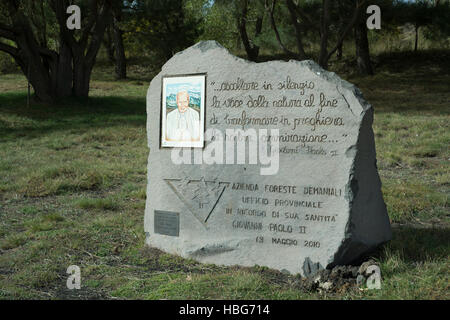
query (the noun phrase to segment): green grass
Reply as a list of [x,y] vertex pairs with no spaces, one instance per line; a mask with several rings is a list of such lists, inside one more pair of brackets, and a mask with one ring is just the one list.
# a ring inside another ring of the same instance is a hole
[[109,198],[105,199],[103,198],[93,199],[89,198],[85,198],[77,201],[77,204],[80,208],[88,210],[90,209],[105,210],[117,210],[119,207],[117,201],[114,199]]
[[[450,143],[450,102],[448,53],[436,53],[400,56],[395,54],[376,57],[376,76],[361,77],[348,73],[339,74],[358,85],[375,109],[374,127],[379,171],[383,185],[383,193],[394,228],[393,240],[372,256],[380,265],[383,278],[381,290],[348,289],[338,293],[306,292],[300,289],[300,278],[261,267],[246,268],[205,265],[144,247],[143,223],[145,199],[147,157],[145,99],[148,83],[155,71],[131,66],[130,81],[113,81],[112,68],[104,65],[94,71],[90,99],[65,101],[55,106],[34,103],[26,108],[26,83],[22,75],[0,75],[0,299],[62,299],[66,298],[185,299],[449,299],[450,241],[449,231]],[[74,264],[81,267],[83,288],[75,293],[66,289],[67,267]],[[343,61],[342,65],[332,62],[337,71],[344,70],[347,62]]]

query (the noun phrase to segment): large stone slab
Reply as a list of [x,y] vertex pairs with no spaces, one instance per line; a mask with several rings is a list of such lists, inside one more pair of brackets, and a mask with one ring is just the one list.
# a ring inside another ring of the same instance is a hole
[[[391,238],[391,230],[377,170],[374,138],[372,129],[373,109],[362,97],[359,90],[333,73],[325,71],[312,61],[273,61],[262,63],[254,63],[234,56],[216,42],[208,41],[199,43],[177,54],[164,65],[161,72],[151,81],[147,96],[147,125],[149,153],[147,198],[145,216],[146,243],[167,252],[202,262],[224,265],[263,266],[308,275],[319,269],[341,264],[348,264]],[[169,93],[173,88],[163,86],[163,79],[187,75],[206,75],[203,105],[190,97],[192,121],[204,118],[202,130],[212,133],[213,140],[205,142],[204,148],[182,149],[164,146],[160,136],[166,133],[161,128],[169,111],[176,113],[174,92],[170,98]],[[237,140],[245,142],[245,163],[235,164],[242,152],[237,149],[232,157],[225,145],[228,141],[236,142],[226,130],[240,129],[257,135],[247,138],[241,134]],[[220,137],[226,137],[222,156],[219,151]],[[250,145],[256,142],[258,146],[255,153]],[[211,157],[220,163],[212,163]],[[166,109],[162,110],[162,100]]]

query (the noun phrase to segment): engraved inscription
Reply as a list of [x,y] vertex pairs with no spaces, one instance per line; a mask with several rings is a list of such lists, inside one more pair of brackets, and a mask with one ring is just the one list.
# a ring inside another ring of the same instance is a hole
[[[324,225],[330,226],[336,223],[339,214],[327,214],[332,207],[334,199],[341,198],[343,193],[342,189],[332,185],[323,186],[271,184],[261,184],[249,182],[236,182],[230,182],[230,191],[244,193],[241,197],[238,206],[232,211],[227,209],[226,213],[235,216],[230,222],[233,232],[262,232],[271,236],[268,241],[264,242],[264,234],[258,234],[255,239],[256,244],[289,247],[301,246],[316,250],[321,247],[321,243],[313,239],[317,231],[317,226]],[[289,198],[289,196],[301,196],[295,199]],[[255,195],[255,191],[259,191],[260,197]],[[309,197],[315,199],[310,201]],[[304,237],[308,237],[307,241]]]

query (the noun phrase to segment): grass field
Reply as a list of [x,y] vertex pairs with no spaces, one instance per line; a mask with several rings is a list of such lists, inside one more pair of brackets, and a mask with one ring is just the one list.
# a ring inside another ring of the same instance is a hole
[[[26,81],[21,74],[0,75],[0,299],[95,299],[214,299],[450,299],[450,215],[449,208],[450,174],[450,75],[450,52],[427,52],[417,56],[405,53],[376,57],[376,76],[361,78],[347,73],[339,74],[359,87],[375,109],[374,125],[379,169],[383,185],[383,192],[393,227],[393,240],[372,256],[381,266],[382,289],[376,290],[353,288],[331,293],[307,292],[301,289],[300,278],[256,266],[252,268],[224,267],[200,264],[145,247],[143,226],[147,161],[145,97],[149,81],[157,70],[135,66],[129,68],[130,80],[117,82],[112,77],[112,67],[104,66],[96,68],[91,85],[90,99],[85,101],[67,101],[56,106],[36,104],[26,107]],[[82,289],[69,291],[66,287],[68,265],[77,265],[81,267]]]

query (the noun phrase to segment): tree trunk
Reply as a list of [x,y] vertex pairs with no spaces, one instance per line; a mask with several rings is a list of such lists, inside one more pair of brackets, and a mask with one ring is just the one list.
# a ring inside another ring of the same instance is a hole
[[240,36],[240,33],[237,33],[236,36],[236,48],[239,52],[241,50],[242,46],[242,40]]
[[[255,62],[259,54],[259,47],[251,44],[247,33],[246,24],[248,5],[247,0],[245,0],[243,4],[242,10],[238,14],[237,20],[238,30],[247,55],[248,59]],[[258,18],[256,26],[256,33],[261,32],[262,26],[262,18]]]
[[66,9],[69,2],[62,0],[53,1],[49,2],[56,16],[59,26],[60,34],[59,45],[59,52],[51,50],[47,47],[46,39],[42,37],[39,42],[33,30],[37,28],[32,16],[25,15],[17,1],[7,0],[5,8],[10,16],[11,25],[0,24],[0,36],[14,42],[16,46],[12,46],[0,41],[0,50],[10,54],[15,60],[34,89],[36,99],[45,102],[52,103],[59,98],[70,96],[87,97],[89,92],[90,78],[97,54],[103,40],[104,32],[111,13],[110,1],[105,1],[100,11],[96,1],[91,3],[91,14],[85,28],[79,38],[74,38],[74,32],[66,28]]
[[342,59],[343,51],[343,46],[341,43],[339,46],[338,44],[337,53],[337,59],[340,60]]
[[34,98],[38,101],[48,103],[52,103],[59,98],[70,96],[72,93],[72,57],[71,50],[62,42],[59,54],[50,50],[45,50],[39,47],[34,38],[30,36],[29,32],[25,29],[17,33],[17,37],[15,41],[19,52],[17,56],[13,55],[16,62],[20,67],[23,73],[33,88],[34,92]]
[[330,0],[323,0],[323,6],[321,20],[321,38],[320,45],[319,64],[322,68],[327,69],[328,69],[328,62],[329,58],[328,53],[328,40],[329,30],[330,4]]
[[369,46],[367,35],[367,29],[365,21],[361,18],[360,21],[356,24],[355,29],[355,40],[356,54],[357,68],[359,73],[365,75],[374,75],[373,71],[372,66],[370,59],[370,55]]
[[21,13],[17,13],[13,18],[13,23],[16,34],[15,42],[18,49],[18,55],[13,57],[20,67],[30,83],[33,87],[37,100],[45,102],[52,102],[55,97],[55,93],[52,91],[51,82],[49,71],[41,57],[40,49],[39,45],[34,36],[31,27]]
[[417,25],[415,25],[415,41],[414,52],[417,52],[418,46],[418,40],[419,26]]
[[[70,43],[73,56],[73,87],[72,94],[76,97],[88,97],[89,93],[90,81],[92,70],[95,63],[97,54],[102,44],[104,35],[109,19],[111,16],[111,6],[106,5],[96,19],[91,21],[91,23],[96,25],[90,33],[90,29],[85,29],[81,38],[78,42],[72,37],[67,37],[67,43]],[[90,39],[89,46],[87,39],[90,34]]]
[[109,62],[114,65],[115,65],[115,50],[113,42],[113,37],[111,34],[111,27],[110,24],[107,28],[105,33],[104,44],[106,48]]
[[74,55],[73,64],[73,88],[72,92],[74,97],[88,97],[90,84],[90,77],[92,72],[93,64],[91,64],[87,61],[82,53],[78,51],[78,53]]
[[299,58],[301,60],[305,60],[307,57],[303,47],[301,29],[300,25],[297,21],[297,16],[295,12],[295,6],[292,0],[286,0],[291,19],[291,23],[293,24],[295,31],[297,47]]
[[52,77],[56,83],[51,87],[55,88],[53,92],[56,92],[57,98],[63,98],[68,97],[72,95],[72,83],[73,79],[72,58],[72,52],[70,48],[62,41],[60,48],[57,63],[56,75],[53,75],[52,71]]
[[[338,33],[340,35],[344,34],[345,30],[345,17],[344,19],[345,8],[344,4],[342,0],[340,0],[336,3],[338,3],[338,13],[339,19],[338,17],[339,22]],[[343,54],[343,42],[342,42],[338,44],[337,49],[337,59],[341,61]]]
[[123,32],[119,26],[120,17],[113,17],[113,25],[114,39],[114,43],[116,55],[115,54],[116,64],[115,71],[117,79],[126,79],[127,75],[126,70],[126,65],[127,67],[126,60],[125,51],[123,41]]

